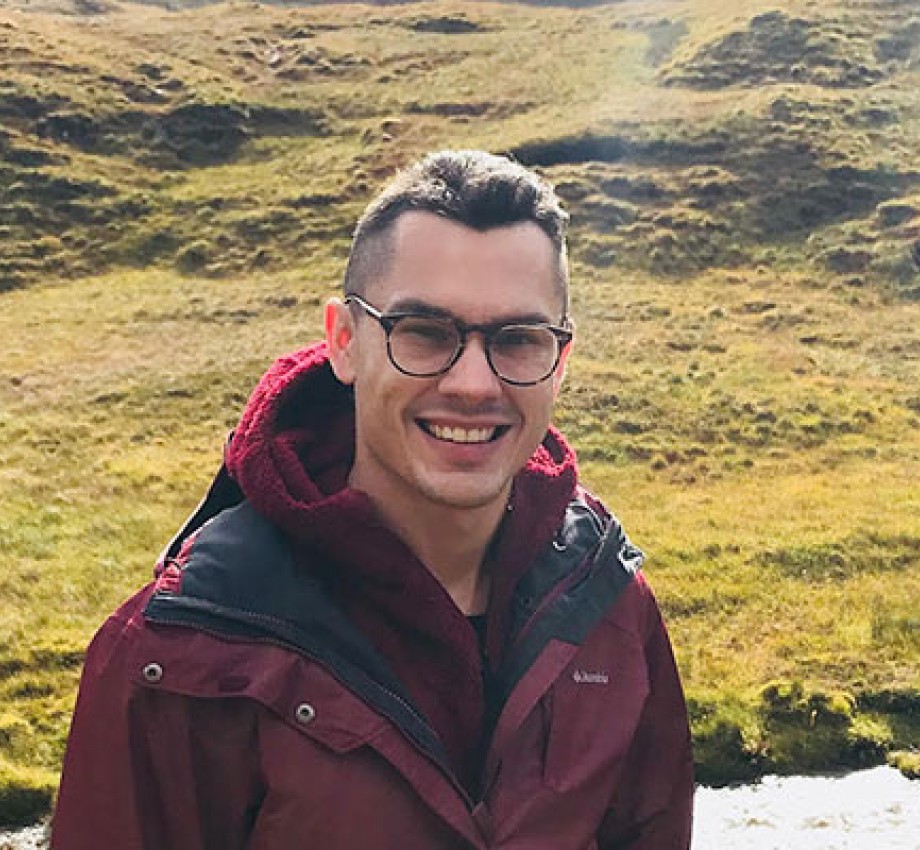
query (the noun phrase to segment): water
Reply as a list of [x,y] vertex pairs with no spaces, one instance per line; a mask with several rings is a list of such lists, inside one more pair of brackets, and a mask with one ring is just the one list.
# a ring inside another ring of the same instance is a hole
[[47,850],[46,830],[44,826],[33,826],[19,831],[6,831],[0,830],[0,850]]
[[728,847],[749,850],[920,850],[920,782],[909,780],[891,767],[879,767],[838,777],[767,777],[760,783],[723,789],[699,788],[696,797],[696,823],[693,850],[723,850]]
[[[692,850],[724,850],[729,847],[751,850],[920,850],[920,782],[911,782],[892,768],[879,767],[838,777],[767,777],[760,783],[723,789],[699,788],[696,797],[695,834]],[[41,826],[17,832],[0,832],[0,850],[46,850]]]

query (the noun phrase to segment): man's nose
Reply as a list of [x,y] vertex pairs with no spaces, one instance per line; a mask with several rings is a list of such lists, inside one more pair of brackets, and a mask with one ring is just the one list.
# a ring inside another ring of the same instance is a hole
[[492,369],[487,358],[484,339],[477,333],[469,336],[459,358],[441,378],[439,388],[443,393],[480,398],[496,397],[502,393],[502,382]]

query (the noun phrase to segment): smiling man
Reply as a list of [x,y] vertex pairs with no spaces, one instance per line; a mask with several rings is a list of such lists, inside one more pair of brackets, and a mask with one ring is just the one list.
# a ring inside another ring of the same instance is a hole
[[208,495],[159,560],[155,580],[107,621],[89,649],[52,830],[55,850],[107,847],[182,850],[525,848],[529,850],[678,850],[689,847],[692,771],[686,711],[667,636],[650,590],[639,572],[642,557],[607,510],[578,483],[574,453],[550,421],[572,343],[563,212],[549,184],[506,158],[475,152],[441,152],[402,172],[369,207],[357,226],[345,279],[345,295],[325,307],[326,340],[279,360],[260,382],[226,448],[225,462]]

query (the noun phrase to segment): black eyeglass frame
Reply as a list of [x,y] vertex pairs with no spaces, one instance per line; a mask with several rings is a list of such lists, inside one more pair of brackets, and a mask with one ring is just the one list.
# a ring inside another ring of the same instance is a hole
[[[473,332],[482,334],[484,351],[489,367],[499,379],[512,386],[533,386],[548,380],[557,368],[563,352],[574,336],[572,328],[540,322],[534,323],[518,322],[477,324],[465,323],[453,316],[447,315],[442,316],[410,311],[385,313],[374,307],[357,294],[351,293],[345,296],[345,304],[356,304],[379,323],[386,335],[388,359],[396,370],[410,377],[426,378],[435,377],[446,373],[458,362],[466,347],[468,335]],[[391,344],[391,335],[398,322],[406,318],[422,318],[449,321],[458,330],[458,344],[454,353],[443,367],[433,372],[412,372],[400,365],[393,356]],[[550,368],[542,377],[531,381],[518,381],[510,379],[500,373],[492,360],[491,345],[492,339],[500,332],[513,327],[542,328],[550,331],[557,340],[556,355]],[[562,320],[568,324],[568,319]]]

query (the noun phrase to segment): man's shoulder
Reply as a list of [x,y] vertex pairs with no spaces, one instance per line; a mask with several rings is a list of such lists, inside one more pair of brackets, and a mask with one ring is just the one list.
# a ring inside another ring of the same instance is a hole
[[[649,617],[656,617],[657,603],[652,590],[642,571],[646,558],[645,552],[632,541],[619,518],[593,493],[580,486],[569,508],[563,525],[573,537],[579,534],[591,547],[588,556],[593,564],[594,592],[609,596],[615,603],[606,610],[604,619],[622,629],[632,632],[645,632]],[[587,527],[589,522],[594,526],[589,532]]]
[[599,498],[580,485],[569,504],[553,543],[557,550],[573,546],[584,555],[591,554],[593,560],[602,566],[608,565],[633,575],[638,573],[644,561],[644,553],[631,541],[618,517],[607,508]]
[[288,540],[277,526],[257,512],[247,500],[222,511],[205,523],[188,538],[177,556],[169,565],[179,572],[181,593],[186,596],[217,597],[230,602],[241,602],[264,590],[263,586],[269,577],[279,580],[283,575],[290,575],[294,569],[294,555]]
[[114,656],[127,651],[141,640],[148,624],[147,614],[156,599],[166,596],[210,601],[232,607],[251,603],[255,590],[265,585],[270,573],[292,569],[292,555],[280,531],[244,501],[220,512],[191,533],[184,541],[177,555],[157,563],[155,578],[128,598],[108,617],[95,634],[87,653],[87,664],[108,664]]
[[243,501],[211,517],[185,541],[176,557],[161,564],[156,590],[145,609],[148,619],[171,620],[166,611],[184,612],[183,617],[193,619],[207,614],[237,621],[251,620],[301,622],[305,617],[329,606],[329,599],[315,553],[293,545],[288,536],[274,523],[257,512],[248,501]]

